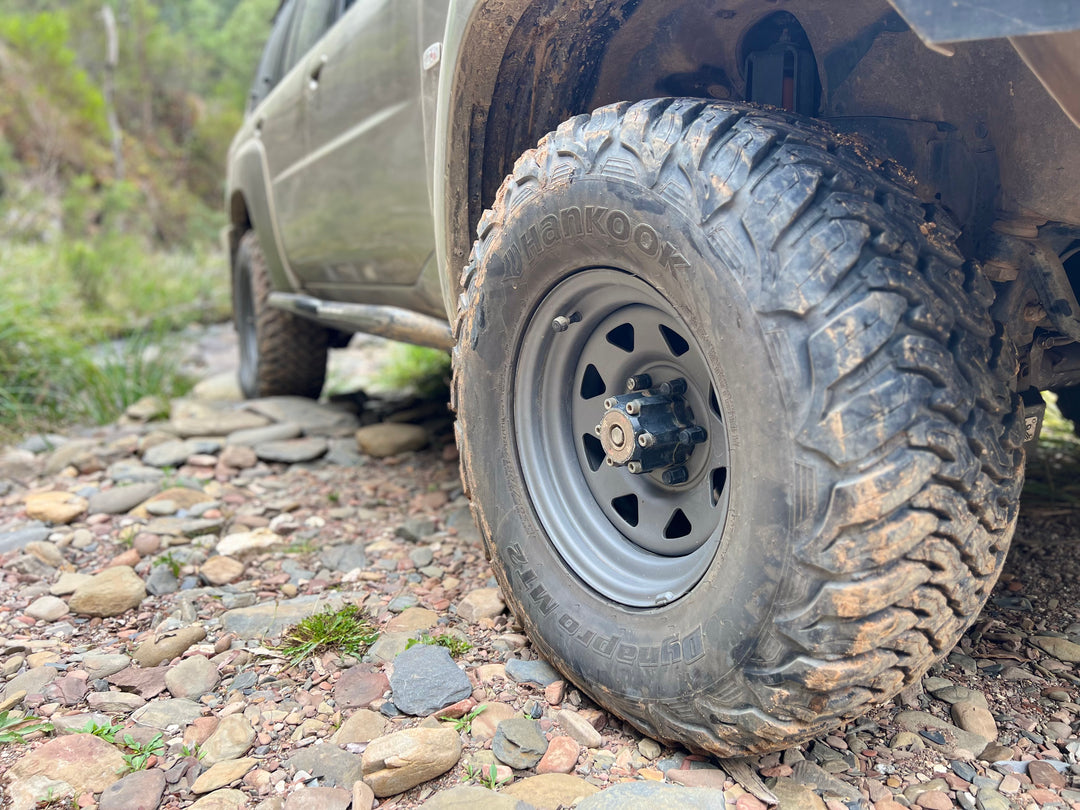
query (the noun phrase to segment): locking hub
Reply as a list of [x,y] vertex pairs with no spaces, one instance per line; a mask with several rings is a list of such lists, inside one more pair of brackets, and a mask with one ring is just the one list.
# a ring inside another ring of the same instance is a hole
[[640,474],[661,471],[661,479],[665,484],[674,485],[683,483],[689,478],[685,464],[696,446],[707,439],[706,429],[693,423],[693,415],[684,397],[687,387],[685,379],[679,378],[653,386],[649,375],[641,374],[627,380],[628,393],[608,398],[604,403],[605,412],[595,431],[604,450],[606,463],[612,466],[625,466],[631,474]]

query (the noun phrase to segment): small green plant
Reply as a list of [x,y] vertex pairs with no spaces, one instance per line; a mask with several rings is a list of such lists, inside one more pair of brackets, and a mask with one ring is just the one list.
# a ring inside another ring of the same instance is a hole
[[333,504],[337,504],[340,502],[341,498],[340,494],[335,491],[330,491],[327,496],[329,503]]
[[12,716],[10,711],[0,712],[0,745],[12,743],[24,743],[28,741],[29,736],[37,732],[47,733],[53,730],[52,724],[31,715],[19,716]]
[[304,619],[287,631],[278,650],[288,659],[290,666],[295,666],[322,650],[334,650],[358,658],[378,639],[378,632],[356,605],[348,605],[338,610],[327,610]]
[[123,736],[123,744],[129,748],[131,752],[122,756],[132,772],[145,769],[150,758],[165,753],[165,744],[163,740],[163,735],[159,733],[145,744],[137,742],[130,733]]
[[205,752],[199,749],[197,745],[193,744],[190,746],[183,744],[180,750],[182,757],[194,757],[201,761],[205,756]]
[[486,772],[483,768],[474,769],[472,765],[466,765],[465,781],[473,781],[478,782],[489,789],[495,791],[504,784],[511,780],[508,778],[498,779],[497,774],[497,768],[495,764],[491,764]]
[[480,704],[461,718],[441,717],[438,719],[452,723],[455,731],[462,732],[471,733],[471,726],[473,721],[487,708],[486,704]]
[[380,382],[394,389],[414,388],[421,396],[432,397],[448,392],[448,384],[451,374],[451,364],[450,355],[444,351],[405,344],[393,344],[390,348],[387,361],[380,369]]
[[296,540],[284,549],[286,553],[301,554],[311,553],[317,550],[317,544],[310,538],[303,538]]
[[55,795],[54,788],[49,787],[44,798],[38,800],[35,806],[38,810],[74,810],[77,806],[75,798],[70,795]]
[[123,725],[114,725],[110,720],[104,724],[100,724],[91,719],[87,725],[77,730],[77,733],[87,733],[98,737],[110,743],[116,742],[116,734],[123,730]]
[[181,561],[176,558],[171,551],[156,558],[151,565],[156,566],[167,566],[174,577],[179,578],[182,567]]
[[409,639],[406,644],[406,650],[419,644],[441,646],[449,650],[449,651],[454,658],[462,655],[472,649],[473,645],[467,640],[448,634],[441,634],[434,637],[425,633],[417,638]]

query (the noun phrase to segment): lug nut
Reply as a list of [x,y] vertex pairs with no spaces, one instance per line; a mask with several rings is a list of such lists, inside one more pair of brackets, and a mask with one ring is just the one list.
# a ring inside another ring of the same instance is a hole
[[640,463],[636,461],[630,461],[627,466],[628,471],[633,474],[638,474],[642,472],[642,468]]
[[645,432],[638,436],[637,443],[643,448],[647,448],[652,446],[656,443],[656,439],[654,435],[648,432]]
[[594,427],[594,431],[598,436],[602,434],[602,426],[598,424]]
[[609,410],[613,409],[615,403],[615,399],[609,398],[604,401],[604,406],[605,410]]
[[652,386],[652,381],[650,375],[646,374],[638,374],[627,379],[626,386],[627,391],[630,392],[646,389]]
[[625,409],[627,414],[632,415],[636,415],[639,411],[639,405],[637,400],[627,403]]
[[679,440],[681,444],[699,444],[705,441],[707,437],[706,431],[700,426],[695,426],[679,431]]
[[684,483],[688,480],[688,472],[685,466],[678,466],[664,471],[661,477],[664,484],[669,485],[676,485]]
[[669,382],[662,383],[657,387],[660,394],[666,396],[681,395],[686,392],[688,386],[684,378],[677,378]]

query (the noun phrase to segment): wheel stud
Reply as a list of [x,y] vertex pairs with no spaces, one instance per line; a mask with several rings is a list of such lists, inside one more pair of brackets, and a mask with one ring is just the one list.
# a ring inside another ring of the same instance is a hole
[[684,483],[688,480],[689,475],[686,466],[679,466],[665,470],[662,474],[661,478],[664,484],[669,485],[676,485]]
[[653,446],[656,442],[656,437],[652,434],[648,432],[638,435],[638,443],[641,447],[646,448]]
[[638,413],[640,409],[640,407],[637,401],[632,401],[627,403],[625,407],[626,413],[630,415],[634,415]]
[[638,374],[627,379],[626,386],[627,392],[632,392],[649,388],[652,384],[651,376],[647,374]]
[[639,474],[643,471],[640,462],[632,461],[627,464],[627,468],[630,473],[635,474]]

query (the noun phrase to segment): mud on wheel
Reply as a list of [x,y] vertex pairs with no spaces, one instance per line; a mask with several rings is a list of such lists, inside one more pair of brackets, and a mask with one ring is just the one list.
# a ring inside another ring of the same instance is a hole
[[458,310],[454,391],[463,473],[499,582],[538,650],[583,690],[651,736],[728,757],[782,747],[821,733],[896,693],[952,647],[980,609],[1001,567],[1015,523],[1023,461],[1013,365],[987,313],[993,292],[976,267],[957,254],[954,229],[943,216],[919,204],[900,171],[859,145],[795,116],[687,99],[612,106],[569,120],[522,157],[482,220]]
[[237,250],[233,273],[233,304],[234,320],[238,333],[240,364],[238,375],[242,393],[248,398],[281,395],[293,395],[318,399],[325,379],[331,332],[318,324],[268,305],[271,284],[264,257],[256,233],[250,229],[242,237]]

